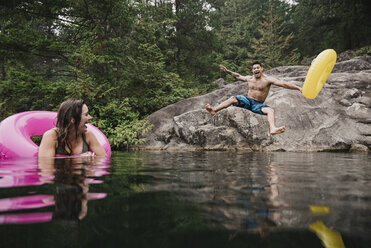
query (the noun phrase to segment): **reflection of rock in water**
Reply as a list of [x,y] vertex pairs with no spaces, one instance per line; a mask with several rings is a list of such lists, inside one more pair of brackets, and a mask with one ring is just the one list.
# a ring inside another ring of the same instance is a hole
[[[362,229],[366,224],[370,215],[367,199],[371,199],[371,193],[368,188],[367,159],[355,154],[313,153],[267,153],[245,152],[217,152],[174,153],[158,152],[148,153],[148,158],[144,160],[145,167],[153,178],[150,187],[150,191],[167,191],[178,192],[179,198],[202,206],[206,211],[206,219],[211,219],[217,228],[221,225],[230,230],[245,230],[258,232],[263,235],[276,230],[289,229],[297,229],[308,230],[308,226],[320,218],[327,224],[341,232],[366,232]],[[311,214],[309,205],[329,206],[332,210],[326,215]],[[364,197],[365,200],[351,201],[351,197]],[[358,218],[356,227],[351,226],[352,218]],[[364,211],[365,215],[361,215],[357,211]]]
[[[270,166],[275,176],[275,185],[277,193],[275,199],[278,207],[275,212],[280,215],[278,224],[283,227],[292,228],[301,228],[305,229],[314,222],[320,220],[342,233],[355,233],[362,236],[368,232],[366,227],[371,220],[370,217],[369,199],[371,199],[368,182],[370,176],[367,171],[369,167],[367,155],[362,156],[353,154],[315,153],[276,153],[272,160],[276,161],[274,166]],[[358,223],[356,226],[352,223]]]
[[[156,174],[151,169],[151,175],[155,176],[160,183],[151,185],[151,190],[180,192],[179,197],[189,201],[199,203],[205,210],[206,219],[211,220],[217,229],[221,225],[230,230],[242,230],[254,232],[258,232],[262,235],[265,235],[276,227],[276,221],[277,217],[274,211],[274,204],[270,199],[271,189],[267,172],[267,165],[270,159],[266,153],[245,153],[241,154],[235,153],[228,154],[224,152],[213,152],[209,153],[195,153],[196,158],[183,156],[181,152],[178,156],[173,156],[166,153],[150,153],[148,160],[149,166],[157,167]],[[158,170],[158,166],[165,169],[163,171]]]

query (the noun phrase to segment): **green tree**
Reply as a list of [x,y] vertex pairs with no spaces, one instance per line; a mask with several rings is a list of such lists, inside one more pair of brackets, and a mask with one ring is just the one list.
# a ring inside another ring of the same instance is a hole
[[222,42],[223,59],[222,63],[235,70],[246,73],[246,70],[251,61],[251,57],[254,52],[252,47],[255,38],[260,36],[259,30],[264,11],[267,5],[267,0],[260,1],[256,0],[232,0],[230,1],[225,1],[224,7],[221,7],[221,11],[219,31],[219,38]]
[[355,49],[360,47],[369,45],[371,42],[371,28],[370,30],[371,17],[369,13],[371,12],[371,7],[368,0],[344,0],[336,1],[326,0],[322,1],[314,0],[297,0],[293,8],[293,19],[294,25],[291,26],[295,34],[294,45],[299,49],[302,54],[309,56],[316,55],[321,51],[328,48],[332,48],[339,52],[351,49]]
[[268,69],[283,65],[290,65],[297,64],[299,59],[299,53],[294,49],[291,46],[293,35],[292,33],[288,35],[284,35],[285,28],[283,18],[277,13],[277,9],[281,9],[276,5],[272,2],[271,2],[263,19],[261,26],[259,30],[260,36],[258,39],[254,38],[254,43],[252,46],[253,50],[253,54],[254,59],[258,60],[263,63],[264,67]]
[[217,65],[215,61],[215,52],[219,50],[219,43],[216,36],[215,30],[212,26],[213,23],[211,19],[213,15],[213,2],[210,3],[205,0],[175,0],[175,6],[174,6],[176,18],[175,29],[175,34],[171,39],[176,50],[175,57],[176,64],[177,66],[176,71],[183,79],[196,81],[199,83],[206,83],[217,75]]
[[[193,95],[193,89],[175,73],[167,69],[166,59],[170,51],[166,48],[169,40],[167,36],[172,29],[171,8],[154,9],[152,3],[112,0],[99,1],[87,0],[85,1],[18,1],[1,7],[3,22],[0,35],[0,65],[2,69],[1,93],[0,102],[2,118],[17,112],[34,109],[47,110],[55,110],[64,99],[72,97],[84,99],[96,116],[105,120],[121,120],[123,123],[112,121],[111,125],[102,125],[102,131],[110,135],[117,135],[114,130],[120,130],[128,134],[115,140],[118,148],[124,139],[126,144],[143,142],[129,135],[149,129],[139,119],[148,114],[185,97]],[[111,102],[120,110],[112,112],[105,111],[106,104]],[[126,98],[128,105],[117,104]],[[168,16],[163,15],[163,10],[167,10]],[[122,113],[128,117],[121,118]],[[112,113],[112,117],[104,113]]]
[[1,25],[0,38],[0,65],[1,69],[0,96],[1,119],[13,113],[28,110],[50,108],[55,107],[55,101],[63,99],[63,94],[60,94],[65,85],[60,79],[68,76],[64,70],[63,65],[66,60],[62,52],[64,47],[56,37],[55,24],[53,17],[57,16],[56,12],[58,8],[63,8],[59,1],[54,2],[54,6],[60,6],[53,9],[45,6],[48,4],[37,1],[10,1],[1,5],[0,12]]

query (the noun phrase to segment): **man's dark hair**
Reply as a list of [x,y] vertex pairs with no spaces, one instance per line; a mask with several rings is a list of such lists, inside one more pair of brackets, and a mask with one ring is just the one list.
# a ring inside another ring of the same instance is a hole
[[262,64],[258,61],[256,61],[252,63],[252,67],[256,64],[260,65],[262,68]]

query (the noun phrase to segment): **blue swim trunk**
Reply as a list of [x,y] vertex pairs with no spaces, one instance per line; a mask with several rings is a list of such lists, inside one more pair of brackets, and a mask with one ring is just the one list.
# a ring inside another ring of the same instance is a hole
[[266,115],[260,110],[265,107],[269,107],[269,106],[260,102],[254,100],[254,99],[241,95],[237,95],[236,98],[238,101],[238,103],[232,105],[239,107],[247,109],[257,114]]

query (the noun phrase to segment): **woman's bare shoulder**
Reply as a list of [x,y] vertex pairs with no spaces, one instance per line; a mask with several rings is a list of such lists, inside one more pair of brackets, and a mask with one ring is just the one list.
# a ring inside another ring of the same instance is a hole
[[97,139],[96,138],[93,132],[89,130],[88,129],[85,133],[85,135],[87,142],[88,142],[93,139]]
[[43,138],[48,138],[57,139],[57,129],[55,128],[51,128],[53,129],[50,129],[43,134]]

